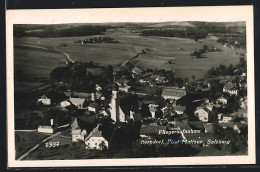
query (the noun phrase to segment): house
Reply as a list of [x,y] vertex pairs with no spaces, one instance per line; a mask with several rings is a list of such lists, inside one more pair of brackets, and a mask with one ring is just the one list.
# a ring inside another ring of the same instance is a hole
[[37,103],[42,103],[44,105],[51,105],[51,99],[46,96],[47,95],[43,95],[37,99]]
[[119,86],[119,91],[126,92],[126,93],[130,92],[130,91],[132,87],[130,86]]
[[231,82],[229,82],[225,84],[223,88],[223,92],[225,92],[231,95],[237,95],[238,94],[238,90],[236,84]]
[[221,123],[221,122],[224,123],[228,123],[232,121],[233,117],[234,116],[228,115],[224,114],[226,115],[222,115],[222,121],[218,121]]
[[50,120],[50,125],[39,125],[38,128],[38,132],[46,133],[53,134],[57,129],[57,127],[53,125],[54,123],[53,124],[53,119]]
[[102,91],[102,87],[96,84],[96,91]]
[[173,106],[174,109],[178,115],[182,115],[186,109],[186,106],[174,105]]
[[69,100],[65,100],[61,102],[60,102],[58,106],[62,107],[66,107],[71,105],[71,102]]
[[157,109],[155,108],[149,108],[149,110],[151,114],[152,118],[155,118],[155,113]]
[[121,80],[117,80],[116,82],[118,85],[119,86],[129,86],[127,85],[131,82],[129,80],[125,79],[119,79]]
[[143,72],[143,70],[139,69],[141,68],[135,67],[132,69],[132,73],[135,75],[141,75]]
[[139,78],[139,83],[143,85],[145,85],[149,83],[153,82],[153,79],[149,78],[141,78],[140,80]]
[[72,142],[84,141],[84,139],[87,134],[86,130],[76,129],[74,131],[73,129],[71,133],[72,137]]
[[56,128],[52,126],[48,126],[40,125],[38,127],[38,132],[46,133],[53,134],[56,130]]
[[205,107],[200,107],[196,108],[194,113],[196,117],[197,116],[198,117],[200,121],[205,122],[209,122],[209,109],[208,109]]
[[166,77],[160,76],[154,80],[156,81],[154,82],[159,83],[167,83]]
[[88,107],[88,110],[96,113],[97,112],[99,108],[99,104],[95,103],[90,103]]
[[226,99],[223,95],[217,99],[216,102],[216,103],[221,104],[227,104],[227,100],[228,102],[227,97]]
[[177,88],[173,87],[175,88],[167,88],[162,91],[162,97],[165,99],[177,100],[186,95],[186,90],[182,88]]
[[85,99],[83,98],[70,98],[69,101],[73,104],[79,108],[83,108],[83,103],[84,105]]
[[97,127],[93,129],[90,133],[85,139],[86,150],[87,149],[101,150],[108,149],[108,141],[104,138],[99,130],[98,131],[99,125],[97,125]]

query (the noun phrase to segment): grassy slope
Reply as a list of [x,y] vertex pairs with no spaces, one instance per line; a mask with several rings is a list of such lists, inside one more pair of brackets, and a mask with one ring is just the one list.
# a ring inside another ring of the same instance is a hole
[[27,151],[42,140],[47,137],[48,137],[48,135],[34,132],[28,132],[16,131],[15,134],[15,140],[16,158],[17,158]]

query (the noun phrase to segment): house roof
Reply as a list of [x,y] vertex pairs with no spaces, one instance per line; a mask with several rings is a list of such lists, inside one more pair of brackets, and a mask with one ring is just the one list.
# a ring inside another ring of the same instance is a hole
[[232,90],[236,88],[236,84],[231,82],[229,82],[225,84],[224,87],[224,88],[228,90]]
[[89,140],[91,137],[103,137],[98,129],[99,127],[99,125],[97,125],[90,133],[86,138],[85,141]]
[[179,126],[180,130],[185,130],[183,129],[187,130],[190,130],[191,129],[190,125],[186,122],[182,122],[178,121],[177,120],[176,125]]
[[48,98],[45,94],[43,95],[38,98],[39,99],[49,99],[49,96]]
[[90,103],[88,107],[96,108],[100,105],[99,104],[95,103]]
[[[72,121],[71,126],[72,130],[74,130],[78,128],[79,128],[77,118],[76,117],[72,117],[73,123]],[[74,119],[73,120],[73,118],[74,118]]]
[[161,76],[155,79],[158,81],[164,81],[165,78],[166,80],[166,77]]
[[132,72],[138,74],[142,74],[143,70],[139,69],[141,68],[135,67],[132,69]]
[[71,103],[78,106],[79,105],[83,105],[83,104],[85,100],[86,99],[80,98],[70,98],[69,101],[70,99]]
[[72,92],[66,91],[63,93],[68,97],[70,97],[72,94]]
[[172,107],[177,111],[181,111],[184,112],[186,108],[186,106],[185,106],[176,105]]
[[91,97],[91,94],[90,93],[80,92],[72,92],[71,96],[81,98]]
[[203,123],[200,121],[189,121],[188,123],[192,129],[200,129],[200,130],[204,129]]
[[196,108],[195,111],[195,112],[200,109],[202,109],[208,113],[211,111],[206,107],[202,106],[200,106]]
[[81,129],[74,129],[76,130],[72,130],[71,133],[73,135],[80,135],[81,133]]
[[162,95],[168,96],[172,96],[181,97],[186,95],[186,91],[184,89],[170,88],[166,88],[168,89],[164,89],[162,93]]
[[233,122],[228,122],[230,123],[219,123],[218,125],[224,128],[228,127],[233,128],[234,124]]
[[209,132],[213,130],[213,127],[211,123],[206,123],[208,124],[203,124],[203,125],[206,131],[207,130]]

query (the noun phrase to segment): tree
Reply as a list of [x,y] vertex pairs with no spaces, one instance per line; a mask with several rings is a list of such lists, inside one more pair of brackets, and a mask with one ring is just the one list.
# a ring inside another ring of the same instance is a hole
[[72,75],[72,70],[68,67],[58,67],[54,69],[50,74],[50,78],[53,80],[64,81],[68,81]]
[[194,82],[195,79],[195,75],[192,75],[192,79]]

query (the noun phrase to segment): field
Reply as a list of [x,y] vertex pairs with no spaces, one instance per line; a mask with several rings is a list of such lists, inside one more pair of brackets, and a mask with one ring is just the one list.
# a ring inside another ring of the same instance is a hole
[[37,132],[30,132],[16,131],[15,134],[15,142],[16,158],[17,158],[27,151],[42,140],[47,137],[48,137],[48,135],[39,133]]
[[[144,69],[149,68],[157,68],[176,71],[182,76],[191,79],[194,74],[196,79],[202,78],[208,69],[219,65],[220,64],[230,65],[231,64],[235,65],[239,62],[240,54],[245,52],[245,50],[234,49],[225,47],[221,44],[216,42],[217,38],[213,36],[210,36],[197,42],[191,39],[170,37],[156,37],[150,36],[146,37],[140,36],[131,29],[121,28],[110,29],[101,36],[107,36],[119,41],[121,43],[90,43],[86,44],[74,43],[74,41],[79,40],[83,41],[86,37],[73,37],[51,38],[43,38],[29,37],[15,38],[15,43],[20,44],[35,45],[43,47],[54,47],[58,50],[69,54],[72,60],[77,61],[77,60],[87,62],[92,61],[99,64],[106,65],[115,65],[120,64],[144,50],[146,50],[147,54],[141,54],[135,59],[130,62],[133,64]],[[15,49],[15,59],[19,58],[15,64],[15,69],[18,64],[20,69],[22,68],[29,73],[34,69],[38,67],[37,75],[41,76],[48,75],[50,71],[48,72],[43,70],[50,70],[56,66],[61,65],[64,59],[62,54],[51,53],[43,52],[39,53],[39,50],[27,50]],[[195,49],[199,49],[203,47],[203,45],[207,45],[209,47],[221,48],[222,52],[209,52],[205,54],[208,58],[199,59],[190,57],[190,55]],[[31,57],[36,57],[35,60],[41,63],[32,63],[29,65],[26,63],[31,62]],[[167,61],[171,61],[173,64],[166,64]],[[50,59],[54,59],[50,63]]]

